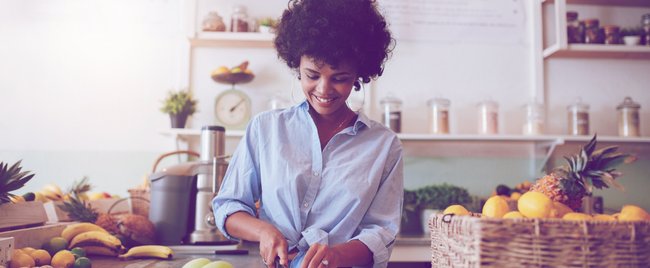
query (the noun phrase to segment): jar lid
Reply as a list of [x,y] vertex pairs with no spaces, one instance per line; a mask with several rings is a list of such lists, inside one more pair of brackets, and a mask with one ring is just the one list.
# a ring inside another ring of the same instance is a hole
[[574,11],[568,11],[567,10],[566,15],[568,19],[576,20],[578,17],[578,12]]
[[402,101],[400,99],[393,96],[386,96],[386,97],[381,100],[380,99],[380,104],[398,104],[402,104]]
[[445,98],[440,98],[436,97],[428,100],[427,103],[428,106],[440,105],[441,106],[449,106],[450,104],[450,100]]
[[620,104],[617,106],[617,110],[619,110],[623,108],[633,108],[638,109],[641,107],[640,104],[635,102],[628,96],[629,97],[625,97],[624,101]]
[[483,106],[491,108],[498,108],[499,104],[495,101],[491,100],[487,100],[480,102],[476,105],[480,107]]
[[590,18],[592,19],[585,19],[584,21],[586,25],[592,25],[597,26],[599,24],[599,20],[594,18]]
[[568,110],[587,110],[589,109],[589,105],[583,102],[582,101],[579,97],[575,102],[567,107]]

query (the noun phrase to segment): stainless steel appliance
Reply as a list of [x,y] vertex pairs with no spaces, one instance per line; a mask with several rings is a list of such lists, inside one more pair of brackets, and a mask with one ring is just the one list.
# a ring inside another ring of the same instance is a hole
[[199,161],[182,163],[165,169],[151,175],[151,192],[149,217],[156,227],[156,235],[158,243],[167,245],[190,244],[234,244],[238,242],[230,241],[221,234],[216,227],[211,205],[211,201],[218,191],[227,167],[224,153],[225,139],[225,129],[220,126],[204,126],[201,131],[201,152]]

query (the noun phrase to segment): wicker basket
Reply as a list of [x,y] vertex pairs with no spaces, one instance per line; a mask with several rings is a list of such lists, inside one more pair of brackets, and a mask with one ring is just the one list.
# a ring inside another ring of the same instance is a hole
[[650,222],[565,221],[558,219],[483,219],[476,217],[435,214],[428,219],[432,242],[432,267],[650,267]]
[[150,189],[129,189],[128,191],[130,196],[130,200],[131,208],[133,214],[140,215],[145,217],[149,217],[149,211]]

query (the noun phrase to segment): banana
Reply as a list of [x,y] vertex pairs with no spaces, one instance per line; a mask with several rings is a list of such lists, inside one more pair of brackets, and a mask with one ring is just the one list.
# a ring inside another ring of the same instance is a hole
[[90,256],[109,256],[114,257],[118,256],[120,251],[117,251],[111,248],[109,248],[101,246],[85,246],[80,248],[84,249],[85,253]]
[[106,232],[98,231],[87,231],[74,236],[70,243],[69,248],[73,248],[79,246],[101,246],[109,248],[114,249],[118,251],[122,248],[121,241],[114,236]]
[[156,245],[146,245],[142,246],[137,246],[130,249],[124,254],[119,255],[118,257],[123,259],[127,258],[140,257],[149,257],[163,259],[172,259],[173,255],[172,249],[166,246]]
[[58,201],[63,199],[63,193],[60,188],[56,185],[52,184],[47,184],[49,185],[45,185],[41,191],[42,194],[49,199],[53,201]]
[[71,241],[76,235],[90,231],[98,231],[103,232],[109,234],[106,230],[99,226],[93,223],[81,222],[82,223],[70,224],[72,225],[67,225],[63,231],[62,230],[61,236],[65,239],[70,243]]

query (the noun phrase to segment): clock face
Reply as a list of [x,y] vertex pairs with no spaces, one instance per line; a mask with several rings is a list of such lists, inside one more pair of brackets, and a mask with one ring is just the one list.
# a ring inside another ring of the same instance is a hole
[[242,91],[234,89],[230,89],[225,91],[218,95],[215,104],[215,115],[217,120],[226,127],[235,128],[244,128],[250,119],[251,113],[251,102],[249,97]]

